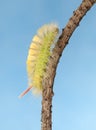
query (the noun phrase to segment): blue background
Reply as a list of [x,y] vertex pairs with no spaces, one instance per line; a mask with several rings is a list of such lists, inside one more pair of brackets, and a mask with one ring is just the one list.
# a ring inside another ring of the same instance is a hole
[[[21,0],[0,0],[0,130],[41,130],[41,97],[36,97],[29,92],[28,94],[21,99],[18,99],[18,95],[27,88],[27,82],[28,82],[26,70],[26,60],[30,43],[32,38],[36,33],[37,29],[46,23],[57,22],[61,30],[65,26],[69,19],[72,15],[74,10],[78,7],[82,0]],[[96,130],[96,4],[87,14],[83,19],[80,24],[80,25],[75,31],[70,39],[69,43],[65,49],[59,63],[57,70],[57,74],[55,79],[54,88],[53,109],[53,130]]]

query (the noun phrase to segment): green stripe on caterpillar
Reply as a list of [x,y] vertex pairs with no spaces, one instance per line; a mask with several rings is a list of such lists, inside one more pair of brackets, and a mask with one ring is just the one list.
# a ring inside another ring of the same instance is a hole
[[42,83],[43,77],[46,72],[45,72],[47,65],[48,60],[51,54],[52,50],[55,45],[56,41],[58,37],[59,31],[57,24],[52,23],[50,24],[46,24],[41,27],[37,32],[37,34],[33,37],[32,42],[29,49],[27,60],[27,68],[29,83],[29,87],[22,93],[21,93],[20,97],[22,97],[24,95],[32,88],[37,92],[35,93],[42,93]]

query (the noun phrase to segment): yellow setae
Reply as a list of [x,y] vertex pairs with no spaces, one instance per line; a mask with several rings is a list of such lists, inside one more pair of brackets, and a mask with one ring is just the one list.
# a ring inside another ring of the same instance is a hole
[[40,28],[37,32],[37,34],[33,37],[32,42],[29,49],[27,60],[27,69],[29,82],[29,86],[28,89],[23,92],[20,96],[21,97],[25,94],[32,88],[36,90],[36,92],[42,92],[42,81],[43,77],[46,72],[45,72],[48,60],[51,54],[53,45],[55,45],[57,37],[58,37],[59,30],[57,24],[52,23],[50,24],[46,24]]

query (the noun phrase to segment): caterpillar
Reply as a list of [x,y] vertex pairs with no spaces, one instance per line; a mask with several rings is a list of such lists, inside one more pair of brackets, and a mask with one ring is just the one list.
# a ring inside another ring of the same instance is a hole
[[29,49],[27,60],[26,62],[27,66],[27,70],[29,83],[29,87],[22,93],[21,94],[19,97],[20,97],[24,96],[27,92],[31,90],[32,87],[36,92],[42,93],[42,83],[43,77],[46,72],[45,72],[48,60],[52,52],[52,50],[55,44],[58,37],[59,31],[57,24],[52,23],[50,24],[46,24],[41,27],[37,32],[37,33],[33,38],[30,46]]

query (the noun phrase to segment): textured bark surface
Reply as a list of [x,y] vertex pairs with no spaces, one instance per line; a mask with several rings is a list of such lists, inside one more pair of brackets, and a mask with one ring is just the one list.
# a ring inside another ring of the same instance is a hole
[[62,29],[62,33],[53,51],[52,56],[50,56],[50,57],[46,71],[46,74],[43,79],[43,85],[42,102],[42,120],[41,118],[42,124],[42,128],[40,129],[45,130],[52,130],[52,105],[53,89],[53,85],[56,72],[56,69],[63,50],[68,43],[69,40],[71,36],[74,31],[78,26],[80,22],[83,17],[87,12],[93,5],[94,3],[95,5],[95,0],[83,0],[81,4],[76,11],[73,12],[73,16],[69,19],[69,21],[64,29]]

